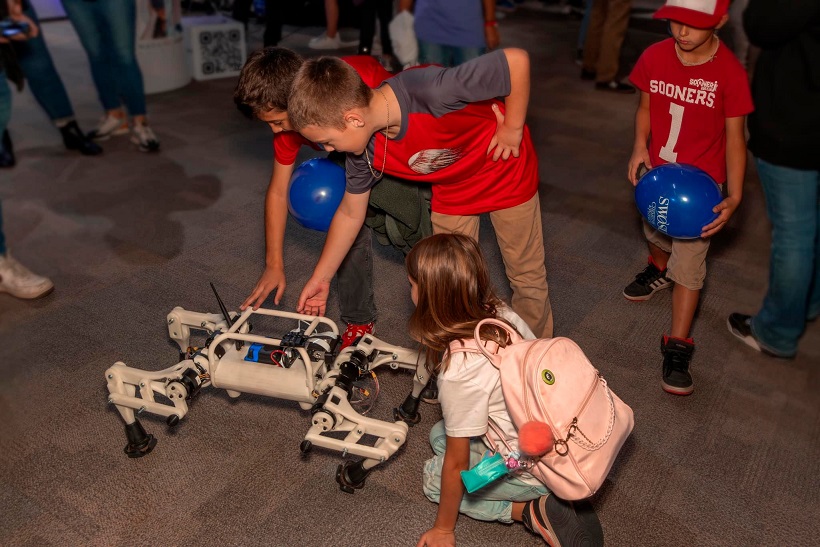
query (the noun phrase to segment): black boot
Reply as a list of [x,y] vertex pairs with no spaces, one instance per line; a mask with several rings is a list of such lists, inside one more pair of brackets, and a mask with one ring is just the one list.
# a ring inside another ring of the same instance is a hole
[[13,152],[13,148],[9,133],[5,130],[2,136],[2,146],[0,146],[0,168],[12,168],[16,163],[15,157]]
[[695,347],[693,343],[682,339],[662,336],[661,350],[664,357],[662,387],[666,392],[677,395],[690,395],[693,391],[693,383],[689,368],[691,358]]
[[93,156],[102,153],[102,148],[92,140],[87,137],[80,129],[76,121],[73,120],[59,129],[62,135],[65,147],[69,150],[77,150],[84,155]]

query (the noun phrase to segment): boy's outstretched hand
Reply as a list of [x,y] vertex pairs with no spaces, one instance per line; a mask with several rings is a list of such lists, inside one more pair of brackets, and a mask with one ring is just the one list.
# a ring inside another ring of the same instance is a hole
[[496,103],[491,106],[497,118],[497,130],[490,143],[487,151],[487,155],[493,152],[492,160],[496,161],[500,158],[506,161],[511,155],[514,157],[519,157],[519,147],[523,137],[523,128],[518,129],[509,127],[505,125],[505,117]]
[[448,531],[433,527],[422,535],[416,547],[455,547],[456,544],[454,531]]
[[726,198],[712,209],[714,213],[719,213],[718,218],[703,227],[702,230],[701,237],[704,238],[710,237],[722,230],[737,208],[741,201],[735,197],[730,196]]
[[326,309],[326,305],[329,295],[330,282],[324,281],[319,281],[311,278],[307,283],[301,293],[298,302],[296,312],[311,315],[324,316]]
[[633,185],[636,186],[639,179],[638,172],[639,174],[642,164],[647,170],[652,168],[648,148],[644,147],[641,149],[634,149],[628,164],[628,178]]
[[252,306],[255,310],[259,308],[271,292],[276,291],[273,304],[278,305],[284,292],[286,285],[284,270],[280,268],[276,268],[266,267],[251,294],[243,302],[240,306],[240,310],[244,311],[248,306]]

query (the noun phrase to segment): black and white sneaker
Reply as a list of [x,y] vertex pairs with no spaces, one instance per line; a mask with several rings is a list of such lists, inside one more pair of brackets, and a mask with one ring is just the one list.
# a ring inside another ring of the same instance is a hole
[[640,273],[636,275],[635,280],[626,287],[623,292],[624,297],[632,301],[644,301],[649,299],[653,296],[655,292],[671,287],[673,282],[666,277],[666,269],[660,270],[650,256],[647,267]]
[[730,332],[732,334],[744,343],[755,350],[770,356],[785,359],[789,359],[794,357],[794,355],[782,354],[776,353],[765,347],[761,346],[751,329],[751,316],[739,313],[731,313],[727,320],[727,325]]
[[662,336],[661,350],[664,357],[662,377],[662,386],[665,391],[671,394],[684,396],[693,393],[693,382],[689,369],[691,358],[695,348],[694,343],[688,340],[664,336]]
[[587,500],[571,502],[560,499],[552,494],[548,494],[537,499],[526,502],[522,515],[522,522],[529,531],[540,536],[550,547],[601,547],[605,544],[600,522],[591,504]]

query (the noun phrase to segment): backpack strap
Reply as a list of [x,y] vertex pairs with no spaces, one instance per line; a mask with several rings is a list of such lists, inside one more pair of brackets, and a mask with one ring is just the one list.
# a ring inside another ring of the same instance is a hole
[[512,328],[506,323],[500,320],[492,318],[488,318],[479,322],[476,326],[474,332],[475,343],[477,347],[492,364],[495,368],[500,368],[501,359],[498,354],[499,346],[493,342],[484,342],[480,337],[480,330],[483,325],[494,325],[504,330],[508,335],[510,343],[514,344],[523,340],[521,336]]

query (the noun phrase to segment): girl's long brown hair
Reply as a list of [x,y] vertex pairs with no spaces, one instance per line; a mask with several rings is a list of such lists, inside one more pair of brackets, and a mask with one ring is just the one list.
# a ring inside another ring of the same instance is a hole
[[[485,261],[477,242],[470,237],[458,234],[437,234],[422,240],[415,245],[407,256],[405,262],[409,277],[417,284],[418,290],[417,306],[409,321],[409,334],[426,348],[427,368],[432,375],[445,371],[449,361],[447,350],[451,341],[473,338],[476,324],[483,319],[495,317],[501,301],[494,293]],[[494,327],[482,328],[482,338],[491,339],[502,345],[506,344],[507,334]]]

